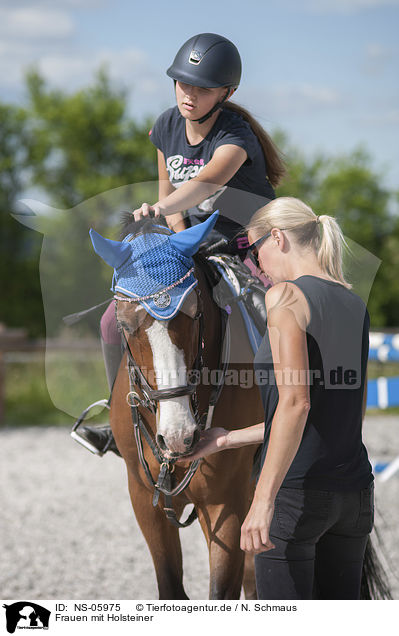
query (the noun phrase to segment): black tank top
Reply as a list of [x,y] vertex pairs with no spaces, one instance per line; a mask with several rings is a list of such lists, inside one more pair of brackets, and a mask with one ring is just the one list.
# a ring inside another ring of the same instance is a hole
[[[283,487],[346,491],[365,488],[374,480],[366,449],[362,442],[362,406],[369,346],[369,316],[365,305],[361,298],[340,284],[307,274],[291,282],[301,289],[308,302],[311,318],[306,331],[309,363],[310,409],[300,446],[283,482]],[[278,390],[276,384],[269,338],[267,329],[254,360],[254,364],[265,411],[265,433],[261,459],[263,465],[269,440],[271,425],[278,401]],[[303,381],[303,377],[293,376],[292,381]]]

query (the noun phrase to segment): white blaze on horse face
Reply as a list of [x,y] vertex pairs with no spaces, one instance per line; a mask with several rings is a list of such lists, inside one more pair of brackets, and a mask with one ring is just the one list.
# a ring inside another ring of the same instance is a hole
[[[184,357],[184,352],[173,343],[168,332],[168,321],[155,321],[146,331],[153,354],[153,363],[158,389],[164,389],[187,385],[187,368]],[[157,433],[162,435],[168,448],[172,452],[182,453],[187,451],[187,440],[191,440],[196,428],[196,424],[190,406],[189,395],[159,401],[159,416],[157,426]]]

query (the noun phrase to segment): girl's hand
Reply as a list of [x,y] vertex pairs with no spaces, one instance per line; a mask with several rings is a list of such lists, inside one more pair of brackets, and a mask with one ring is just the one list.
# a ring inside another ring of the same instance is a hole
[[152,206],[147,203],[143,203],[141,207],[133,211],[134,219],[135,221],[139,221],[143,217],[150,216],[152,212],[155,217],[159,217],[162,214],[164,214],[164,210],[161,205],[157,203]]
[[228,447],[227,435],[230,432],[220,426],[215,428],[211,428],[205,431],[201,432],[200,440],[196,445],[191,453],[182,457],[181,461],[191,461],[197,459],[202,458],[225,449]]
[[240,546],[243,551],[251,553],[258,553],[267,551],[275,548],[275,546],[271,541],[269,535],[269,531],[274,512],[274,504],[258,501],[254,499],[247,516],[241,528],[241,537]]

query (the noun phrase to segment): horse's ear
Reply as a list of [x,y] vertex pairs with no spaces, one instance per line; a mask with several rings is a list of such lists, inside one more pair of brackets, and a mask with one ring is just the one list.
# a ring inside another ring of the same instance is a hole
[[213,228],[217,220],[219,211],[217,209],[207,220],[175,234],[171,235],[169,239],[171,243],[179,252],[188,257],[191,256],[197,252],[201,243]]
[[90,228],[90,236],[95,252],[108,264],[116,269],[120,267],[124,261],[128,259],[132,252],[131,244],[126,242],[125,243],[108,239],[103,237],[94,230]]

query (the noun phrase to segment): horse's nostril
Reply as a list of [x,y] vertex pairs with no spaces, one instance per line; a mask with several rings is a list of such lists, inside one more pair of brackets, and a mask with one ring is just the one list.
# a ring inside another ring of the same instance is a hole
[[167,448],[166,444],[162,435],[158,434],[157,433],[156,438],[157,443],[161,450],[166,451],[167,449]]

